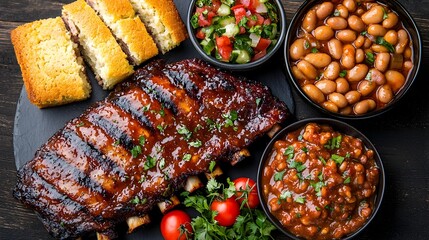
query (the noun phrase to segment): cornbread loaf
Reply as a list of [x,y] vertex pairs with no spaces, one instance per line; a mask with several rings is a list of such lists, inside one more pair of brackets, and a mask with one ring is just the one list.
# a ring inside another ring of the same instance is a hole
[[158,50],[156,44],[148,33],[144,25],[140,19],[136,14],[131,4],[128,0],[87,0],[87,2],[99,15],[104,22],[110,29],[116,38],[122,49],[128,56],[128,58],[133,65],[138,65],[152,57],[156,56],[158,54]]
[[187,35],[185,27],[175,6],[173,0],[130,0],[134,8],[138,13],[154,39],[162,53],[165,53],[174,48],[187,38]]
[[94,10],[82,0],[78,0],[70,4],[63,6],[62,15],[71,32],[79,41],[83,55],[85,59],[91,67],[94,72],[97,79],[104,89],[111,89],[116,84],[120,82],[133,73],[133,68],[127,60],[127,56],[121,49],[121,48],[108,28],[98,16]]
[[79,52],[76,45],[72,40],[61,17],[41,20],[25,24],[18,27],[11,32],[11,39],[14,47],[18,62],[21,68],[23,79],[28,95],[29,101],[40,108],[60,105],[86,99],[90,96],[91,87],[86,76],[82,58],[79,56]]

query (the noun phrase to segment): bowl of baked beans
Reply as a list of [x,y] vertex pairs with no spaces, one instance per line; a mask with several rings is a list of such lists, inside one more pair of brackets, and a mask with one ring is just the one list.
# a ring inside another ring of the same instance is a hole
[[314,1],[307,0],[299,9],[291,22],[287,34],[285,46],[285,58],[287,70],[292,81],[302,95],[313,105],[324,112],[336,117],[349,119],[373,117],[382,113],[389,109],[400,99],[404,96],[414,81],[420,67],[421,49],[421,41],[419,32],[413,19],[403,6],[397,0],[381,1],[338,0]]
[[270,142],[264,152],[258,170],[257,183],[260,200],[263,209],[272,223],[287,236],[294,239],[349,239],[355,236],[369,224],[376,214],[382,202],[385,182],[383,165],[381,159],[374,146],[363,134],[351,126],[338,120],[323,118],[314,118],[299,121],[288,126],[279,132]]

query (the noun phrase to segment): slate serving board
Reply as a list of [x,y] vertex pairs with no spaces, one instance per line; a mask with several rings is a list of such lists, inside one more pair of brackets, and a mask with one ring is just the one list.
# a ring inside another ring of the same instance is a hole
[[[17,169],[33,158],[36,151],[42,145],[53,135],[65,125],[65,123],[81,114],[90,106],[96,102],[105,98],[109,92],[102,89],[95,80],[92,72],[87,68],[88,75],[91,81],[92,89],[91,98],[85,101],[57,107],[44,109],[40,109],[33,105],[29,102],[25,88],[22,88],[16,111],[13,135],[13,139],[15,162]],[[296,108],[292,97],[291,88],[284,72],[283,47],[281,47],[274,57],[259,68],[244,72],[236,72],[233,74],[244,76],[254,80],[259,81],[270,88],[273,94],[286,103],[292,114]],[[256,179],[257,171],[260,158],[270,139],[265,136],[257,141],[249,147],[252,156],[244,161],[233,167],[227,166],[223,167],[224,175],[232,179],[243,176],[250,177]],[[159,227],[161,216],[156,208],[151,215],[151,223],[131,234],[125,234],[126,228],[120,229],[120,239],[162,239]],[[161,55],[157,58],[162,58],[169,62],[173,62],[189,58],[201,58],[188,39],[179,46],[165,55]],[[186,17],[189,1],[177,0],[175,2],[183,21]]]

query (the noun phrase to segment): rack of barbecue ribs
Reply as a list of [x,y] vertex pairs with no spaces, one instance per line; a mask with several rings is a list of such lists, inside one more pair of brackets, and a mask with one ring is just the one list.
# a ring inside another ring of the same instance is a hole
[[148,213],[156,204],[161,205],[178,199],[172,195],[193,181],[199,181],[194,177],[208,172],[213,162],[224,161],[237,162],[249,152],[244,149],[257,138],[288,118],[289,113],[285,104],[272,95],[268,88],[259,83],[242,78],[238,78],[214,68],[197,58],[168,64],[160,60],[152,62],[140,69],[128,80],[119,85],[108,97],[89,108],[80,116],[70,121],[40,148],[33,159],[24,165],[18,172],[18,181],[13,195],[30,208],[34,209],[46,228],[55,238],[72,239],[96,232],[107,239],[116,237],[116,225],[126,221],[132,229],[148,221]]

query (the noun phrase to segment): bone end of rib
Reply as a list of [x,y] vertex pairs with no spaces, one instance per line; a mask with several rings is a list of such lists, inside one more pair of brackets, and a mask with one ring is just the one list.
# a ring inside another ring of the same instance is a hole
[[281,127],[279,124],[275,124],[270,130],[267,134],[270,138],[273,138],[275,134],[279,131],[280,131]]
[[128,233],[130,233],[134,231],[137,228],[144,225],[149,223],[150,222],[150,218],[149,215],[145,215],[143,216],[134,216],[127,219],[126,221],[129,229],[128,228]]
[[180,204],[180,201],[178,197],[176,196],[172,196],[170,199],[162,202],[160,202],[157,204],[160,210],[163,214],[170,210],[176,206]]
[[97,240],[111,240],[111,238],[106,235],[105,235],[101,233],[98,233],[97,231],[96,237],[97,235]]
[[230,163],[233,167],[234,166],[239,162],[240,162],[246,158],[251,156],[251,155],[248,149],[243,149],[233,154],[232,159]]
[[193,192],[198,189],[204,186],[200,179],[196,176],[190,176],[186,181],[184,188],[184,190],[189,192]]
[[216,166],[214,170],[211,172],[206,172],[205,174],[208,180],[209,180],[213,178],[215,178],[223,174],[223,173],[222,169],[218,166]]

